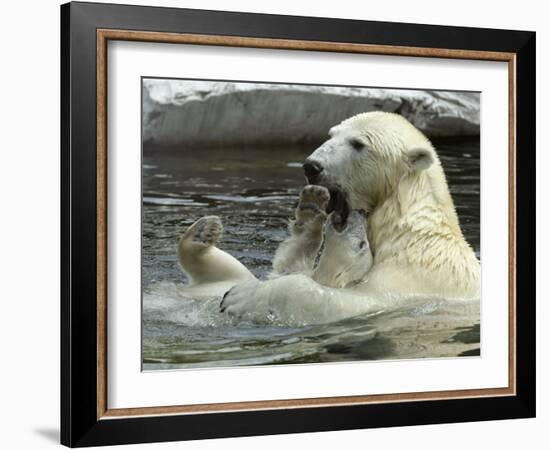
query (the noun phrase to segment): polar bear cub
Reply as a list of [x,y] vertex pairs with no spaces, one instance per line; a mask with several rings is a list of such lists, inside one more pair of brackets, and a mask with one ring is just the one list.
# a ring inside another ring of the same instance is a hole
[[[277,249],[273,264],[274,271],[269,278],[296,273],[304,273],[320,284],[329,287],[344,287],[361,280],[372,266],[373,258],[367,238],[367,226],[366,213],[361,210],[350,211],[347,202],[342,198],[340,202],[330,198],[329,190],[324,187],[315,185],[308,185],[302,190],[299,203],[295,212],[295,219],[290,221],[289,226],[290,235]],[[327,207],[333,210],[328,217],[325,211]]]
[[[364,279],[373,262],[373,258],[367,238],[367,225],[366,214],[362,211],[356,210],[350,211],[344,201],[343,208],[333,211],[329,216],[325,211],[330,199],[329,191],[325,187],[309,185],[302,190],[294,219],[289,222],[290,236],[279,247],[274,258],[272,278],[293,273],[300,273],[308,276],[321,285],[332,287],[346,287]],[[216,247],[223,231],[221,220],[216,216],[205,216],[193,223],[180,238],[177,245],[177,254],[181,268],[190,278],[190,284],[184,288],[183,293],[193,296],[215,296],[223,294],[235,285],[256,280],[253,274],[234,257]]]
[[366,276],[373,263],[373,256],[367,238],[367,228],[366,213],[362,210],[354,210],[350,212],[333,211],[330,215],[325,226],[323,250],[321,254],[317,265],[312,272],[311,277],[321,285],[338,288],[348,287],[366,280]]

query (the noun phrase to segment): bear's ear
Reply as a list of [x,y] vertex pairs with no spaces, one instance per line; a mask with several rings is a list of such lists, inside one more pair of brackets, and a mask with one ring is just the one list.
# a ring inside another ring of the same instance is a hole
[[433,150],[427,147],[416,147],[409,150],[408,155],[411,165],[418,171],[426,170],[433,164],[434,160]]
[[340,125],[336,125],[331,128],[330,129],[328,133],[329,137],[334,137],[334,136],[340,129],[341,128]]

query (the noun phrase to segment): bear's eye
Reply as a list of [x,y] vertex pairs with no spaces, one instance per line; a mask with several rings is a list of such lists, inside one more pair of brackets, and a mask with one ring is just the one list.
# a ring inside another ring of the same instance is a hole
[[366,241],[361,241],[360,245],[359,246],[360,249],[364,249],[366,246]]
[[361,140],[357,139],[351,139],[349,142],[352,147],[357,151],[361,151],[365,146],[365,145]]

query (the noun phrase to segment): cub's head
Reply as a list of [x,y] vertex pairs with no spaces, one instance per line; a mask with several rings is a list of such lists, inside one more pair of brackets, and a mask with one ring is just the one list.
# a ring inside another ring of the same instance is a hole
[[320,284],[333,287],[344,287],[363,280],[373,263],[373,258],[367,238],[367,226],[366,213],[361,210],[350,211],[344,203],[343,208],[332,212],[329,216],[325,226],[324,235],[324,246],[318,264],[313,273],[312,278]]
[[[368,112],[351,117],[329,131],[330,138],[308,157],[303,166],[307,180],[311,184],[323,185],[331,191],[331,198],[338,198],[334,193],[340,191],[351,204],[351,208],[364,209],[369,212],[379,203],[396,190],[399,183],[405,176],[418,174],[430,168],[437,159],[437,155],[428,139],[408,121],[400,115],[382,112]],[[329,205],[329,210],[335,207]]]

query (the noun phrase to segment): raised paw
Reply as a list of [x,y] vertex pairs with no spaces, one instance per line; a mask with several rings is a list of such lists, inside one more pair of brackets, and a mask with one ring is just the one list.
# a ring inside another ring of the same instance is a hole
[[219,216],[206,216],[199,219],[189,227],[183,237],[184,240],[205,245],[206,246],[212,246],[218,242],[223,232],[223,226]]
[[315,216],[321,215],[325,215],[325,211],[328,205],[330,198],[329,192],[325,187],[316,185],[307,185],[302,189],[298,206],[296,210],[296,219],[299,221],[303,221]]

